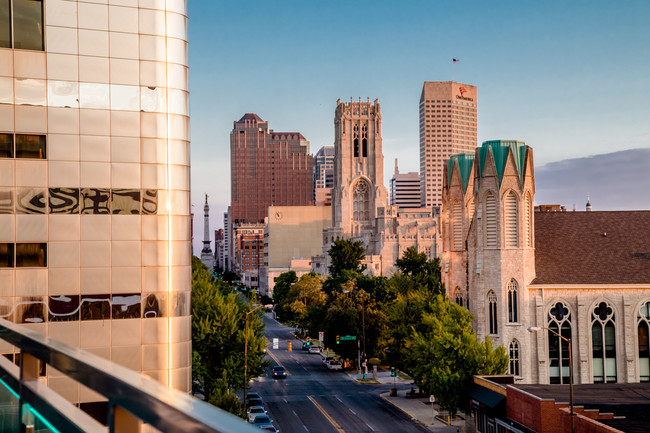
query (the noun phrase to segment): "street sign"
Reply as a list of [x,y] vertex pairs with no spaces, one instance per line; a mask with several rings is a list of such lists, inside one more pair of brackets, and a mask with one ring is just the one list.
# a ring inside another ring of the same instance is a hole
[[320,331],[322,332],[319,332],[319,337],[318,337],[320,342],[323,342],[324,340],[324,332]]
[[278,349],[279,347],[279,339],[277,338],[273,338],[273,349]]
[[430,395],[429,400],[430,403],[434,403],[435,401],[435,399],[434,395]]
[[357,339],[357,337],[352,335],[343,335],[345,336],[340,336],[340,340],[343,341],[353,341]]

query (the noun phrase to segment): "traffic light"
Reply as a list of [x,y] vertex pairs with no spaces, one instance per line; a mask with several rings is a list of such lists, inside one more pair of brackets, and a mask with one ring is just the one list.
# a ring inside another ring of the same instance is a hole
[[395,367],[391,367],[391,377],[396,377],[396,371]]
[[340,342],[340,337],[338,334],[336,337],[336,344],[339,344]]

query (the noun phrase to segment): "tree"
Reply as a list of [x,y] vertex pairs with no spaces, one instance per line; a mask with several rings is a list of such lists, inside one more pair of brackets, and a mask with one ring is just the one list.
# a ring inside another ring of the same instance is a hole
[[297,281],[297,279],[295,271],[290,271],[280,274],[277,278],[273,290],[273,301],[276,305],[275,311],[280,320],[287,320],[286,313],[284,310],[284,302],[289,292],[290,287]]
[[[246,314],[250,310],[249,306],[236,295],[230,292],[229,287],[223,282],[214,282],[207,268],[197,257],[192,258],[192,339],[193,353],[192,360],[193,390],[203,393],[205,400],[239,415],[233,400],[233,391],[241,390],[244,385],[244,325]],[[260,375],[267,364],[263,360],[266,343],[263,335],[264,325],[261,319],[262,312],[249,314],[248,327],[248,377]]]
[[471,328],[472,317],[469,312],[441,295],[437,295],[428,304],[422,318],[423,331],[414,331],[407,346],[410,350],[408,356],[412,369],[411,374],[418,385],[434,395],[441,409],[446,410],[453,416],[460,409],[464,411],[468,410],[464,393],[475,374],[503,374],[507,369],[508,358],[502,346],[494,350],[488,338],[483,344],[478,341]]
[[395,291],[399,293],[405,293],[412,290],[418,290],[423,289],[433,294],[445,294],[445,288],[441,281],[441,274],[440,259],[438,258],[427,260],[425,253],[418,253],[414,247],[409,247],[405,251],[401,259],[396,260],[396,265],[401,272],[393,276],[391,284]]
[[328,253],[331,260],[331,264],[329,267],[330,276],[337,277],[345,270],[349,270],[361,273],[365,268],[365,266],[361,266],[361,262],[365,256],[365,249],[360,241],[353,241],[337,239],[334,242]]
[[324,306],[327,299],[326,295],[322,290],[322,277],[314,273],[309,273],[302,276],[296,283],[292,285],[285,299],[285,305],[284,309],[290,311],[295,325],[304,329],[308,329],[310,324],[309,317],[310,310]]
[[427,262],[427,257],[425,253],[418,253],[416,247],[409,247],[404,252],[402,258],[398,258],[396,262],[396,266],[403,274],[413,276],[424,272],[425,266]]

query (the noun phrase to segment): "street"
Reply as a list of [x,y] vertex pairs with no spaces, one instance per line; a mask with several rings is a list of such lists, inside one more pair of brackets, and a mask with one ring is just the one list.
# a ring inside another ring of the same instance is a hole
[[[268,357],[272,364],[266,371],[266,375],[254,380],[251,389],[259,393],[275,426],[283,433],[304,432],[314,433],[369,432],[424,432],[428,430],[412,420],[402,412],[382,399],[378,394],[389,391],[390,385],[361,384],[354,381],[344,372],[330,372],[321,363],[322,357],[318,354],[312,354],[302,350],[302,342],[289,333],[294,329],[283,326],[266,315],[264,319],[266,326],[265,334],[269,342]],[[271,369],[276,364],[283,365],[288,371],[288,378],[276,380],[271,377]],[[273,338],[279,338],[279,349],[273,349],[272,345]],[[292,343],[293,349],[291,353],[287,350],[288,342]]]

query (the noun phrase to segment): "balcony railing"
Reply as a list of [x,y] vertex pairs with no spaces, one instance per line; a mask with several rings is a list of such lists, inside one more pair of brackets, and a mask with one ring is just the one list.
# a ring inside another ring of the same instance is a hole
[[[116,432],[120,433],[131,432],[152,431],[193,433],[198,432],[233,432],[254,433],[260,431],[239,418],[214,407],[189,395],[167,387],[145,376],[92,354],[58,341],[16,324],[0,319],[0,338],[20,350],[20,366],[0,355],[0,432]],[[39,360],[103,396],[108,401],[108,426],[103,425],[39,381]]]

